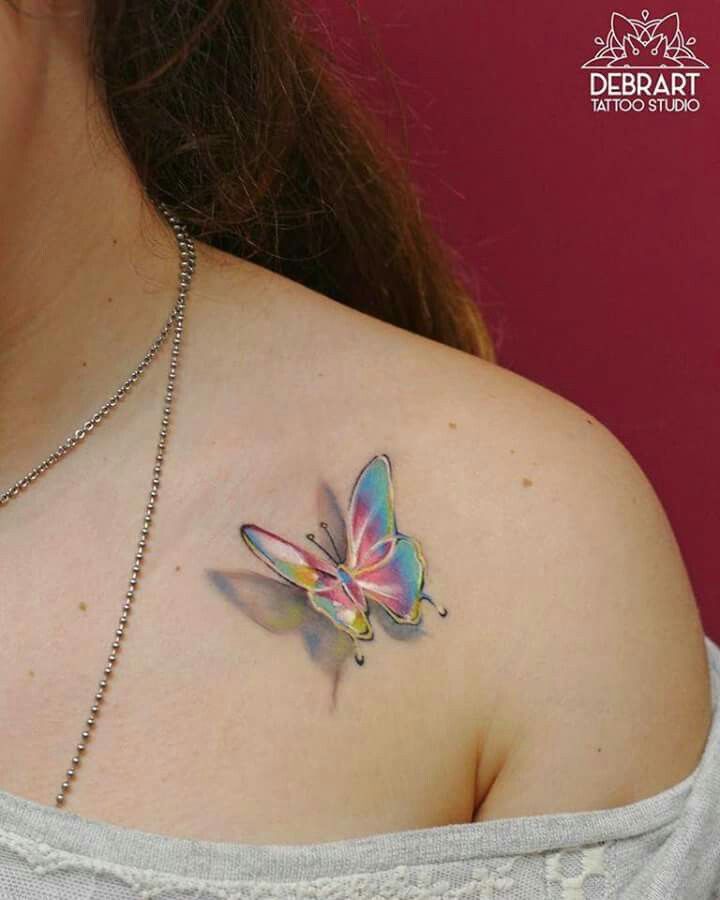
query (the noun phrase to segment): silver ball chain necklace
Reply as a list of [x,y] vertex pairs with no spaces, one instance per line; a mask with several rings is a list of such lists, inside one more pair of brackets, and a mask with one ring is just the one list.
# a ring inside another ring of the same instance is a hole
[[158,201],[157,206],[173,229],[178,247],[180,259],[179,287],[177,301],[160,334],[150,347],[140,363],[107,402],[87,421],[44,460],[10,488],[0,494],[0,507],[18,496],[43,473],[82,441],[118,404],[128,393],[156,355],[174,323],[174,334],[160,430],[150,490],[124,602],[108,658],[81,735],[55,801],[56,806],[62,806],[73,779],[77,778],[78,768],[103,700],[110,675],[113,671],[136,591],[159,487],[168,434],[183,325],[185,303],[187,298],[195,265],[195,247],[185,225],[173,215],[165,203]]

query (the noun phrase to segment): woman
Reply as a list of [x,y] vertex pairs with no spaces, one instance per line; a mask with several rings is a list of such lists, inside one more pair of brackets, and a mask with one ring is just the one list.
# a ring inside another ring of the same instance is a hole
[[[601,423],[576,405],[496,364],[489,335],[395,164],[298,17],[281,0],[178,2],[115,0],[81,6],[39,1],[0,7],[2,234],[1,400],[2,404],[2,617],[0,784],[0,890],[11,896],[371,897],[539,896],[544,889],[566,897],[615,881],[624,896],[710,897],[720,868],[711,858],[717,827],[706,808],[719,766],[709,654],[687,574],[659,500],[635,461]],[[68,451],[48,461],[53,446],[78,432]],[[149,351],[120,403],[116,391]]]

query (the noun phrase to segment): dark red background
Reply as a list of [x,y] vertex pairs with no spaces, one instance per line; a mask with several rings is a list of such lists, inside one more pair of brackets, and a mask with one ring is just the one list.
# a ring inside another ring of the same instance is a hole
[[[618,436],[648,474],[671,520],[700,604],[706,633],[720,642],[720,417],[720,311],[716,300],[720,270],[720,201],[717,176],[720,151],[720,4],[707,0],[660,7],[568,0],[534,3],[505,0],[357,0],[387,63],[397,77],[399,93],[408,113],[414,177],[437,228],[464,258],[499,347],[500,363],[586,407]],[[700,77],[701,111],[694,113],[593,113],[589,100],[588,73],[579,66],[595,52],[594,36],[606,36],[612,10],[636,17],[646,6],[654,17],[679,10],[684,35],[698,38],[694,51],[712,67]],[[392,108],[392,98],[361,28],[343,0],[317,0],[339,57],[363,73],[358,87],[376,108]]]

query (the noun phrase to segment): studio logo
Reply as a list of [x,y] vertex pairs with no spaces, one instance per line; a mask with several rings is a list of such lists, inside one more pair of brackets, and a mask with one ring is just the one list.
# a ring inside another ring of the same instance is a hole
[[702,105],[697,91],[702,71],[710,67],[693,51],[696,41],[695,37],[685,38],[681,30],[679,14],[675,12],[660,18],[651,18],[649,10],[643,9],[639,18],[627,17],[617,12],[612,12],[610,28],[606,38],[595,37],[595,43],[599,48],[595,55],[581,66],[589,71],[590,98],[594,112],[640,112],[644,111],[697,112]]

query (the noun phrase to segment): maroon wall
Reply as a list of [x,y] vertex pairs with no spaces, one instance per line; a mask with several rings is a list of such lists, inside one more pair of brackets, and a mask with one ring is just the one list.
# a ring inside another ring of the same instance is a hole
[[[591,110],[587,73],[579,68],[596,50],[594,36],[606,37],[614,4],[584,0],[532,3],[509,0],[357,0],[390,67],[399,79],[399,91],[409,111],[414,178],[441,233],[460,251],[470,270],[499,345],[500,363],[579,403],[606,424],[626,445],[652,480],[677,535],[701,608],[706,633],[720,641],[720,306],[720,195],[718,191],[720,120],[720,5],[710,0],[690,0],[679,10],[684,37],[696,36],[695,53],[711,66],[699,79],[699,112],[598,113]],[[359,57],[367,75],[378,71],[343,0],[318,0],[337,52],[343,58]],[[359,82],[373,104],[387,104],[388,90],[372,77]],[[651,16],[665,16],[676,7],[649,8]],[[619,9],[639,18],[644,4]]]

